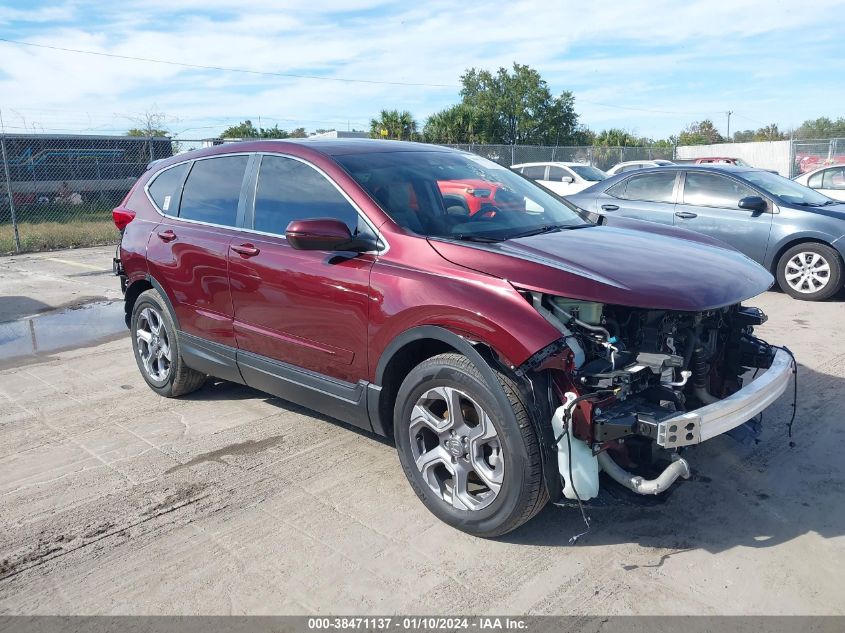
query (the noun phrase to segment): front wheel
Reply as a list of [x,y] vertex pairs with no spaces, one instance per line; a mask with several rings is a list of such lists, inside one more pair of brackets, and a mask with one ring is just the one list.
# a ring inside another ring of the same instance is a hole
[[824,300],[834,295],[842,287],[842,262],[837,252],[827,245],[816,243],[803,243],[788,249],[780,258],[777,268],[777,277],[779,285],[786,293],[797,299],[812,301]]
[[[498,384],[488,385],[476,367],[463,355],[451,353],[436,356],[423,362],[409,373],[399,389],[394,414],[394,426],[397,448],[402,467],[415,493],[431,512],[446,523],[463,531],[482,537],[495,537],[514,530],[541,510],[549,498],[543,480],[539,443],[527,410],[516,384],[505,375],[494,370]],[[493,390],[503,390],[510,404],[508,410],[502,410]]]

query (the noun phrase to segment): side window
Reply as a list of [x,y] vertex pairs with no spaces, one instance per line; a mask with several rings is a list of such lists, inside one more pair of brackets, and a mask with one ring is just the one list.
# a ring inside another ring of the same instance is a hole
[[618,193],[611,194],[622,199],[657,202],[674,202],[673,194],[676,171],[659,173],[644,173],[630,177],[625,182],[625,188]]
[[572,177],[572,174],[566,170],[560,167],[550,166],[549,171],[548,180],[554,182],[561,182],[563,177]]
[[845,167],[827,169],[824,173],[823,184],[822,188],[824,189],[845,190]]
[[282,236],[291,221],[312,218],[334,218],[345,222],[353,235],[370,229],[360,219],[357,211],[329,180],[309,165],[290,158],[266,155],[261,160],[256,196],[253,229]]
[[808,187],[818,189],[822,188],[822,181],[823,177],[826,172],[820,171],[809,178],[808,183]]
[[176,215],[179,205],[179,198],[184,180],[189,167],[191,163],[184,163],[162,171],[156,176],[148,186],[148,191],[151,197],[160,210],[167,214]]
[[527,178],[534,180],[545,180],[545,175],[546,167],[541,165],[542,166],[528,166],[523,169],[523,175]]
[[726,177],[716,174],[687,172],[685,182],[683,199],[685,204],[691,205],[727,208],[737,208],[739,200],[747,196],[759,195],[754,191],[738,182]]
[[186,181],[179,210],[179,217],[186,219],[226,226],[235,226],[237,219],[237,209],[243,178],[249,157],[244,155],[225,156],[195,161]]

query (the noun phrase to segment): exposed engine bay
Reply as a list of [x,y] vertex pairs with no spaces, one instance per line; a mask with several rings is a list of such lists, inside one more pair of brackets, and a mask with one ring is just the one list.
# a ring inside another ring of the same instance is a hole
[[[743,376],[750,370],[762,371],[771,368],[779,349],[754,336],[754,328],[768,319],[760,309],[735,305],[699,312],[653,310],[609,305],[533,293],[524,293],[538,311],[562,332],[562,338],[528,359],[522,371],[549,371],[559,407],[553,421],[564,497],[588,500],[598,493],[598,470],[604,470],[612,479],[639,494],[661,494],[679,477],[690,477],[690,468],[681,455],[686,449],[714,435],[714,425],[753,436],[759,433],[759,420],[749,414],[748,420],[736,418],[748,410],[755,414],[769,404],[750,408],[747,403],[726,399],[743,389]],[[759,399],[783,393],[785,371],[779,367],[777,381]],[[707,420],[693,413],[698,410],[709,411]],[[790,372],[795,368],[790,354]]]

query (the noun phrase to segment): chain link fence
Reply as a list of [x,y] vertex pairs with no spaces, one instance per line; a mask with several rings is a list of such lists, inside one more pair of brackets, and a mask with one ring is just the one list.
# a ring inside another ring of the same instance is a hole
[[0,157],[2,164],[0,175],[0,253],[32,251],[100,244],[115,243],[119,236],[111,218],[111,209],[117,206],[151,161],[172,156],[177,149],[169,138],[50,135],[0,135]]
[[[110,210],[120,203],[138,177],[144,173],[150,162],[200,148],[227,142],[220,139],[181,139],[116,136],[18,135],[0,135],[0,254],[116,243],[119,235],[112,221]],[[464,144],[448,146],[479,154],[505,166],[529,162],[565,161],[587,163],[604,170],[620,162],[635,160],[674,159],[677,148],[565,146],[524,146]],[[792,176],[829,164],[845,164],[845,138],[815,141],[793,141],[791,149]]]
[[478,154],[506,166],[531,162],[547,162],[552,161],[588,163],[600,169],[605,170],[620,162],[637,160],[674,159],[675,148],[576,146],[541,146],[460,144],[447,146]]
[[837,164],[845,164],[845,139],[841,138],[834,139],[793,141],[791,147],[792,161],[791,159],[792,171],[790,176],[794,177],[814,170],[821,167]]

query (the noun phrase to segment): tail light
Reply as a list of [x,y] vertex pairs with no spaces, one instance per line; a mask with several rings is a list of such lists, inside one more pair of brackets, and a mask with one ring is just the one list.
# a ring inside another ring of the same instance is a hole
[[135,212],[124,207],[116,207],[112,212],[113,219],[114,223],[119,230],[123,231],[130,222],[134,219],[136,214]]

